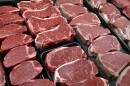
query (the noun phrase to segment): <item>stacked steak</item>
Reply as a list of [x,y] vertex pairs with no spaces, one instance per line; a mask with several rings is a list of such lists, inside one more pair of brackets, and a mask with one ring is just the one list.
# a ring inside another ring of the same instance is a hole
[[5,78],[5,74],[2,63],[0,61],[0,86],[5,86],[6,81]]

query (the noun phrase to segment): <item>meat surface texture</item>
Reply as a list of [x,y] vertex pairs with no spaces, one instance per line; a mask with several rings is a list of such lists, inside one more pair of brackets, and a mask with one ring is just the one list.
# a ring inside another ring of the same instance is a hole
[[130,60],[130,55],[120,52],[111,52],[104,54],[100,55],[99,54],[96,60],[96,61],[98,65],[102,70],[108,77],[112,77],[116,78],[119,77],[120,72],[129,64]]
[[70,86],[74,84],[83,83],[84,83],[85,80],[93,79],[98,72],[97,68],[96,67],[92,61],[84,59],[80,60],[79,59],[71,62],[69,62],[64,64],[57,68],[54,75],[54,82],[56,83],[60,83],[64,85],[65,86]]
[[59,6],[60,9],[62,14],[67,20],[71,20],[75,17],[82,14],[87,13],[87,8],[76,5],[72,4],[70,4],[66,3],[68,4],[63,4]]
[[89,54],[90,56],[94,55],[92,56],[97,56],[99,54],[104,54],[108,52],[115,51],[120,51],[121,49],[120,43],[118,42],[117,38],[111,35],[106,35],[108,36],[101,36],[93,41],[90,45],[88,49],[89,50]]
[[39,75],[42,71],[43,69],[39,62],[35,60],[29,60],[31,61],[27,61],[23,62],[20,64],[14,67],[10,73],[9,77],[10,77],[11,84],[14,85],[19,85],[27,82]]
[[101,23],[99,19],[96,15],[97,14],[91,13],[86,13],[81,15],[80,15],[72,19],[72,22],[71,20],[70,25],[74,27],[75,26],[83,24],[90,25],[100,25],[100,23]]
[[20,86],[44,86],[42,85],[47,86],[56,86],[54,83],[47,79],[34,79],[32,80],[31,80],[23,84],[19,85]]
[[30,47],[25,45],[26,46],[22,46],[16,47],[12,49],[8,52],[4,58],[4,62],[3,60],[4,66],[8,68],[8,67],[12,67],[24,61],[31,59],[35,59],[36,57],[36,51],[34,47]]
[[20,11],[18,8],[11,6],[1,6],[0,9],[0,15],[8,13],[14,13],[19,14],[19,10]]
[[125,8],[124,8],[123,12],[130,20],[130,6],[129,6]]
[[46,62],[47,68],[48,68],[50,72],[54,73],[55,69],[64,64],[68,62],[75,61],[73,60],[85,58],[87,57],[85,53],[82,49],[82,48],[78,46],[74,46],[72,47],[61,47],[53,50],[46,55]]
[[0,86],[5,86],[6,81],[5,78],[5,74],[1,61],[0,64]]
[[94,41],[94,39],[99,38],[97,37],[104,36],[110,34],[110,31],[107,29],[100,26],[94,25],[78,25],[76,28],[76,32],[77,34],[83,42],[84,44],[88,44],[88,45]]
[[39,10],[30,10],[24,11],[23,16],[24,19],[26,20],[30,18],[32,16],[42,18],[48,18],[49,17],[61,15],[59,9],[58,8],[51,5],[49,5],[49,6],[43,9]]
[[3,41],[2,42],[0,51],[1,49],[2,53],[4,51],[9,50],[15,47],[23,45],[28,45],[32,43],[33,41],[33,40],[30,35],[23,34],[19,34],[17,35],[13,35],[8,37]]
[[0,29],[0,40],[4,40],[3,39],[12,35],[18,34],[21,33],[27,32],[27,30],[26,26],[22,26],[17,24],[10,24],[5,26],[1,28]]
[[24,20],[17,14],[12,14],[8,13],[6,14],[0,15],[0,27],[3,27],[5,25],[14,23],[13,24],[15,23],[16,24],[22,24]]
[[66,19],[61,16],[55,16],[57,17],[44,18],[44,19],[36,17],[31,17],[27,22],[29,29],[30,33],[34,36],[36,36],[39,32],[43,32],[47,30],[49,30],[57,26],[62,23],[67,23]]
[[50,30],[42,32],[38,34],[37,35],[35,39],[35,44],[37,48],[43,50],[49,46],[53,46],[64,42],[68,42],[72,41],[76,34],[75,33],[75,32],[72,27],[68,24],[67,24],[63,23],[65,24],[60,24],[60,25]]
[[130,78],[130,66],[129,66],[125,68],[122,72],[117,80],[116,85],[117,86],[129,86],[130,84],[130,80],[129,82]]

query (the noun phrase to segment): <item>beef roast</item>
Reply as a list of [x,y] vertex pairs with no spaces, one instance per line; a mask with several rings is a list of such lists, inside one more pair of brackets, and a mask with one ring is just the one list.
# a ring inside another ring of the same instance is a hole
[[48,47],[56,45],[64,42],[68,42],[72,41],[72,40],[75,36],[76,35],[75,32],[72,27],[68,24],[67,24],[63,23],[65,24],[60,24],[60,25],[50,30],[42,32],[37,35],[35,39],[35,44],[37,48],[43,50]]
[[27,61],[23,62],[20,64],[14,67],[10,73],[9,78],[10,76],[10,80],[12,85],[17,85],[22,84],[29,81],[37,76],[41,73],[43,68],[42,67],[40,63],[38,61],[34,60],[29,60],[31,61]]
[[82,14],[87,13],[87,8],[76,5],[72,4],[70,4],[66,3],[68,4],[63,4],[58,7],[60,8],[62,15],[66,18],[68,19],[66,20],[71,20],[75,17]]
[[17,14],[12,14],[8,13],[6,14],[0,15],[0,27],[3,27],[4,25],[11,24],[11,23],[22,24],[24,20]]
[[10,13],[14,13],[19,14],[19,10],[20,11],[18,8],[10,6],[1,6],[0,9],[0,15],[3,14]]
[[57,86],[55,84],[48,79],[35,79],[31,80],[23,84],[17,86]]
[[56,83],[60,83],[64,85],[65,86],[70,86],[74,84],[80,83],[84,83],[85,80],[93,79],[98,72],[97,68],[96,67],[92,61],[85,59],[79,60],[80,59],[70,62],[64,64],[57,68],[54,75],[54,82]]
[[97,59],[96,60],[97,64],[108,77],[116,77],[117,78],[122,70],[127,66],[130,61],[130,55],[120,52],[116,52],[118,51],[114,52],[110,52],[105,54],[98,55]]
[[126,6],[128,7],[124,8],[123,12],[130,20],[130,6]]
[[104,28],[100,26],[94,25],[78,25],[76,28],[76,30],[77,34],[83,42],[84,44],[88,44],[88,45],[93,42],[93,40],[101,36],[110,34],[110,31],[109,30]]
[[36,51],[34,47],[30,47],[25,45],[23,46],[16,47],[12,49],[8,52],[4,58],[4,62],[3,60],[4,66],[8,68],[8,67],[12,67],[24,61],[31,59],[35,59],[36,57]]
[[5,86],[6,81],[5,78],[5,74],[1,61],[0,64],[0,86]]
[[27,30],[26,26],[22,26],[17,24],[10,24],[8,25],[7,25],[2,28],[0,28],[0,40],[4,40],[3,39],[12,35],[18,34],[21,33],[27,32]]
[[48,68],[51,73],[54,73],[55,69],[62,65],[62,64],[73,61],[77,59],[81,59],[85,57],[86,59],[86,54],[85,53],[82,49],[82,48],[78,46],[74,46],[72,47],[61,47],[53,50],[46,55],[46,63]]
[[92,55],[97,56],[99,54],[104,54],[108,52],[114,51],[118,51],[122,49],[121,48],[120,44],[115,36],[109,35],[105,36],[101,36],[93,41],[90,45],[88,49],[89,51],[89,55]]
[[58,8],[51,5],[49,5],[49,6],[43,9],[39,10],[30,10],[24,11],[23,16],[24,19],[26,20],[30,18],[32,16],[41,18],[45,18],[55,16],[61,15],[59,9]]
[[7,37],[3,42],[2,40],[1,49],[0,47],[1,52],[10,50],[11,49],[18,46],[24,45],[28,45],[32,43],[33,41],[33,40],[30,35],[22,34],[17,34],[19,35],[14,35]]
[[97,14],[91,13],[87,13],[80,15],[72,19],[72,21],[70,23],[71,26],[75,26],[83,24],[90,25],[100,25],[100,23],[101,23],[99,19],[96,15]]
[[40,32],[41,32],[54,28],[56,26],[57,26],[62,23],[67,23],[66,19],[61,16],[55,16],[57,17],[44,18],[44,19],[36,17],[31,17],[27,22],[28,26],[30,31],[33,36],[37,36],[35,35],[39,33]]

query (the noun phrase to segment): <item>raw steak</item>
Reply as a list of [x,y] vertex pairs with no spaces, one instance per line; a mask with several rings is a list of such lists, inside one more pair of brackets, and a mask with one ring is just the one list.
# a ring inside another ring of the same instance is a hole
[[35,79],[31,80],[23,84],[17,86],[57,86],[55,84],[48,79]]
[[55,16],[57,17],[44,18],[44,19],[36,17],[31,17],[27,22],[29,29],[32,35],[35,36],[40,32],[43,32],[50,29],[55,28],[53,27],[57,26],[62,23],[67,23],[66,19],[61,16]]
[[7,51],[15,47],[23,45],[28,45],[32,43],[33,41],[33,40],[30,35],[22,34],[17,34],[19,35],[14,35],[7,37],[3,42],[2,40],[1,49],[0,49],[3,53],[3,51]]
[[15,7],[9,6],[1,6],[0,9],[0,15],[3,14],[10,13],[14,13],[19,14],[19,9]]
[[37,48],[42,50],[48,47],[59,44],[64,42],[68,42],[72,41],[72,40],[75,36],[76,35],[75,32],[72,27],[68,24],[67,24],[63,23],[65,24],[60,24],[60,25],[50,30],[42,32],[37,35],[35,39],[35,44]]
[[60,8],[62,15],[66,18],[68,19],[66,20],[71,20],[75,17],[82,14],[87,13],[87,8],[76,5],[72,4],[70,4],[66,3],[68,4],[63,4],[58,7]]
[[100,23],[101,23],[99,19],[96,15],[97,14],[91,13],[87,13],[80,15],[72,19],[72,21],[70,23],[71,26],[75,26],[83,24],[90,25],[100,25]]
[[115,51],[120,51],[121,49],[120,43],[118,41],[116,37],[111,35],[106,35],[108,36],[101,36],[93,41],[90,45],[88,49],[89,51],[89,55],[91,56],[92,55],[97,56],[99,54],[104,54],[108,52]]
[[6,80],[5,79],[5,75],[3,67],[1,61],[0,63],[0,86],[5,86]]
[[0,27],[3,27],[4,25],[11,24],[11,23],[22,24],[24,20],[17,14],[12,14],[8,13],[6,14],[0,15]]
[[29,60],[31,61],[27,61],[23,62],[20,64],[14,67],[10,73],[9,77],[10,77],[11,84],[13,85],[17,85],[22,84],[29,81],[37,76],[41,73],[43,69],[41,65],[38,61],[34,60]]
[[88,45],[94,41],[94,39],[95,39],[101,36],[110,34],[110,31],[109,30],[104,28],[100,26],[94,25],[78,25],[76,28],[76,32],[77,34],[83,42],[84,44],[88,44]]
[[102,4],[99,9],[99,11],[101,15],[106,21],[107,22],[109,22],[114,16],[119,15],[120,15],[120,12],[113,4],[107,3],[103,4]]
[[4,66],[8,68],[8,67],[12,67],[24,61],[31,59],[35,59],[36,57],[36,51],[34,47],[30,47],[25,45],[26,46],[22,46],[16,47],[12,49],[8,52],[4,58],[4,62],[3,60]]
[[96,60],[97,64],[108,77],[116,77],[117,78],[122,70],[127,66],[130,61],[130,55],[120,52],[116,52],[118,51],[114,52],[110,52],[105,54],[98,55],[97,59]]
[[64,64],[68,62],[75,61],[73,60],[85,58],[87,57],[85,53],[82,49],[82,48],[78,46],[74,46],[72,47],[61,47],[53,50],[46,55],[46,63],[48,68],[51,73],[54,73],[55,69]]
[[126,67],[120,75],[118,79],[117,78],[116,86],[129,86],[130,84],[130,80],[129,82],[130,78],[130,66]]
[[58,8],[51,5],[49,5],[49,6],[43,9],[39,10],[30,10],[24,11],[23,16],[24,19],[26,20],[30,18],[32,16],[41,18],[45,18],[55,16],[61,15],[59,9]]
[[62,4],[69,3],[82,6],[83,4],[83,0],[56,0],[56,5],[58,6]]
[[64,85],[65,86],[70,86],[74,84],[80,83],[84,83],[85,80],[93,79],[98,72],[97,68],[96,67],[92,61],[85,59],[79,60],[80,59],[70,62],[64,64],[57,68],[54,75],[54,82],[56,83],[60,83]]
[[123,12],[130,20],[130,6],[127,7],[123,10]]
[[24,12],[26,10],[40,10],[45,8],[49,5],[52,5],[54,3],[50,0],[43,0],[37,1],[39,0],[35,1],[37,0],[33,1],[21,1],[21,2],[17,4],[19,9],[22,11],[20,12]]
[[2,28],[0,28],[0,40],[1,40],[12,35],[18,34],[21,33],[27,32],[27,30],[26,26],[22,26],[17,24],[11,24],[7,25]]

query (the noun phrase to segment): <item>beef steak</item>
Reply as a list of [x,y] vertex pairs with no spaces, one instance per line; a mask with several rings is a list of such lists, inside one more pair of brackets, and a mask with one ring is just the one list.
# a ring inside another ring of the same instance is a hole
[[5,86],[6,81],[5,78],[5,74],[1,61],[0,64],[0,86]]
[[123,12],[130,20],[130,6],[126,6],[128,7],[124,8]]

